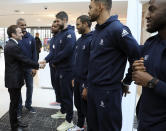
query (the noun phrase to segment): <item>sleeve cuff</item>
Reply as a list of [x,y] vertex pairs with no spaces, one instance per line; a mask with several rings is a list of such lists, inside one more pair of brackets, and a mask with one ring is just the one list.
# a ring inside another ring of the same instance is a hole
[[159,80],[155,87],[154,86],[154,91],[161,96],[165,97],[166,99],[166,83],[160,80]]

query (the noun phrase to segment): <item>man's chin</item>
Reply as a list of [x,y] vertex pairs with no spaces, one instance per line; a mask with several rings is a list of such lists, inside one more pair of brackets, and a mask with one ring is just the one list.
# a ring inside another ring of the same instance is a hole
[[22,33],[25,33],[26,31],[27,30],[22,30]]
[[158,32],[157,31],[157,30],[153,28],[147,28],[146,31],[150,33]]
[[91,22],[95,22],[97,20],[95,18],[91,18],[90,20]]
[[94,17],[89,16],[91,22],[95,22],[96,20],[96,18]]

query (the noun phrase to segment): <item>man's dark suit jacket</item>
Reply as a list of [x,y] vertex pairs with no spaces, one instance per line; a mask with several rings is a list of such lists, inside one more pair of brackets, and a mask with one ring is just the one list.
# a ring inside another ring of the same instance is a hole
[[9,40],[6,45],[4,49],[5,66],[5,86],[8,88],[21,88],[24,84],[23,72],[23,68],[29,67],[34,69],[38,69],[39,68],[39,64],[31,60],[25,56],[23,54],[20,48],[16,42],[14,40],[10,39]]

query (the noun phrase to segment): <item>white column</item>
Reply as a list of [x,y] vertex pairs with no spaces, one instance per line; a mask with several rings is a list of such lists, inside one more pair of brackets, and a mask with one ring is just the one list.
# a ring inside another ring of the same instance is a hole
[[[141,27],[142,15],[142,5],[139,0],[128,0],[127,20],[127,25],[130,29],[133,35],[137,41],[139,44],[140,42]],[[133,131],[133,123],[135,111],[136,101],[136,85],[135,85],[132,83],[130,87],[130,92],[132,93],[126,96],[128,97],[122,99],[122,106],[123,120],[122,131]],[[126,70],[129,66],[127,63],[127,67]]]
[[[51,82],[50,71],[49,65],[48,63],[44,69],[39,69],[38,73],[39,81],[39,85],[37,86],[44,88],[52,88]],[[42,50],[40,54],[40,56],[39,61],[42,61],[48,54],[48,52]]]

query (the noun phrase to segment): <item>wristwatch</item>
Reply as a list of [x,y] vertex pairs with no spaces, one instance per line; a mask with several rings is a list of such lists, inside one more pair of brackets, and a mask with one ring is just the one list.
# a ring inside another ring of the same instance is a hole
[[156,78],[154,78],[148,82],[146,86],[146,87],[150,88],[154,88],[158,82],[159,80]]

